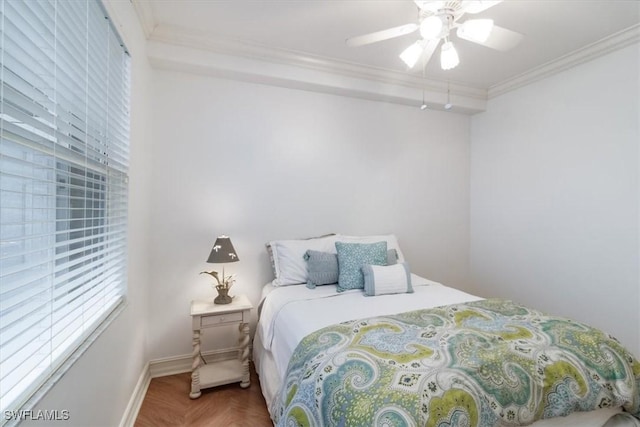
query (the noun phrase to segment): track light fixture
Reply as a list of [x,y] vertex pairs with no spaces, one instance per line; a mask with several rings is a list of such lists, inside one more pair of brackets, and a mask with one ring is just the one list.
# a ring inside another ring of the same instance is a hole
[[426,69],[426,64],[423,64],[422,73],[422,80],[423,78],[422,87],[422,103],[420,107],[421,110],[423,111],[427,109],[428,107],[426,103],[425,102],[425,92],[424,85]]
[[450,95],[450,82],[447,82],[447,102],[444,106],[444,108],[446,111],[450,111],[451,110],[453,106],[451,102]]

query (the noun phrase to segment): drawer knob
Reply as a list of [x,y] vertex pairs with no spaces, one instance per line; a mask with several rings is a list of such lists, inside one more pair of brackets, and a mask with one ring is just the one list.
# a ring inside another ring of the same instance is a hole
[[223,316],[219,318],[221,319],[219,320],[224,321],[225,319],[225,317]]

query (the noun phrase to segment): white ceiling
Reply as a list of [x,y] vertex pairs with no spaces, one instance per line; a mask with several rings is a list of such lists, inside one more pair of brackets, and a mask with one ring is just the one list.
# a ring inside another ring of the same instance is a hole
[[[348,47],[345,43],[346,38],[417,21],[418,10],[413,0],[135,0],[147,10],[145,26],[151,38],[157,29],[168,28],[183,33],[197,33],[213,40],[230,40],[264,46],[266,53],[283,50],[318,57],[327,60],[353,63],[378,69],[421,75],[422,69],[408,70],[397,55],[419,37],[413,34],[357,48]],[[640,26],[640,0],[506,0],[475,17],[490,17],[500,26],[522,33],[525,37],[522,43],[509,52],[499,52],[462,40],[458,41],[452,35],[462,61],[458,67],[449,71],[441,71],[436,55],[426,68],[427,78],[439,81],[450,81],[485,90],[592,44],[621,31]]]

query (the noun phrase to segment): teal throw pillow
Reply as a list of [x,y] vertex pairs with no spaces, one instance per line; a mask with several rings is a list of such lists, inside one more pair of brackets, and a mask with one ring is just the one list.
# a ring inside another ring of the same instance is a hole
[[351,289],[364,289],[364,278],[361,269],[364,265],[387,265],[387,241],[382,241],[371,244],[335,242],[337,253],[339,272],[337,291],[340,292]]
[[[337,254],[312,250],[308,250],[303,257],[307,262],[307,268],[309,280],[306,284],[306,288],[313,289],[317,286],[332,284],[336,284],[338,281],[339,271]],[[398,255],[396,249],[389,249],[387,252],[387,265],[395,265],[398,261]]]
[[307,250],[303,258],[307,261],[307,267],[309,279],[306,285],[308,289],[313,289],[317,286],[321,285],[334,284],[338,282],[338,262],[336,254],[312,250]]

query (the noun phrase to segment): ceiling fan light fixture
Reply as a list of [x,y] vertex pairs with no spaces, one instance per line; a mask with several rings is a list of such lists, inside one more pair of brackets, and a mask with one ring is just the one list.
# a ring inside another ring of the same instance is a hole
[[481,43],[485,42],[490,35],[494,25],[494,21],[491,19],[471,19],[473,20],[468,20],[458,27],[457,32],[458,37],[469,40]]
[[413,68],[421,56],[424,49],[424,42],[421,40],[419,40],[414,43],[405,49],[399,56],[405,63],[409,68]]
[[443,25],[442,21],[439,17],[435,16],[430,16],[424,19],[420,25],[420,33],[423,38],[429,40],[436,39],[440,34],[442,30]]
[[457,52],[452,42],[447,40],[442,46],[440,60],[441,58],[441,68],[444,70],[449,70],[455,68],[459,63],[459,57]]

